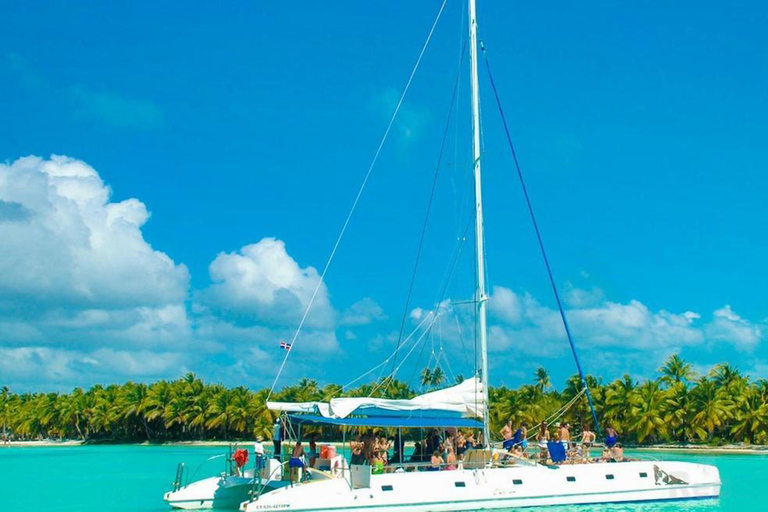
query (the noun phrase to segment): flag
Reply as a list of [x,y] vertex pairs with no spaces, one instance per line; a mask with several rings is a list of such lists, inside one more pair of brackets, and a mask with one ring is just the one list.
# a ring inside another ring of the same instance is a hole
[[283,341],[280,342],[280,347],[281,349],[290,350],[292,345]]

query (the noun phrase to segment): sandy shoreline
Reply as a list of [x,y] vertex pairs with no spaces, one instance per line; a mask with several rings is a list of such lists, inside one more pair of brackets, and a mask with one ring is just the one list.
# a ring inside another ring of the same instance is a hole
[[[156,443],[145,442],[135,443],[102,443],[88,444],[78,440],[66,440],[62,441],[52,440],[36,440],[34,441],[14,441],[9,444],[0,444],[0,448],[27,447],[65,447],[111,445],[130,446],[181,446],[204,447],[227,447],[231,444],[237,444],[243,446],[253,445],[254,440],[224,441],[179,441]],[[625,445],[626,450],[652,452],[656,451],[671,452],[711,454],[757,454],[768,455],[768,446],[751,446],[731,445],[717,446],[695,445],[668,445],[634,446]],[[271,442],[267,440],[262,443],[266,446],[271,447]],[[332,442],[327,444],[342,446],[341,442]]]

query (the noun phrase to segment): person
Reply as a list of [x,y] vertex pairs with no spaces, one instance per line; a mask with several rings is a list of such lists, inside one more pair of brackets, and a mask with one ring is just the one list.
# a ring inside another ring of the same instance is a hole
[[370,464],[373,458],[373,453],[375,448],[376,438],[373,432],[370,430],[365,433],[362,440],[363,442],[363,453],[366,464]]
[[581,443],[584,448],[589,449],[593,444],[596,438],[595,432],[590,431],[588,426],[582,424],[582,432],[581,437],[582,443]]
[[623,462],[626,460],[623,453],[623,448],[621,443],[617,442],[611,450],[612,458],[615,462]]
[[466,450],[466,439],[462,431],[458,431],[456,439],[456,455],[459,460],[462,460],[464,454]]
[[442,439],[439,434],[437,429],[432,429],[432,430],[426,440],[426,452],[431,453],[437,450],[441,450]]
[[265,464],[264,460],[265,450],[263,444],[263,436],[257,436],[256,440],[254,444],[255,466],[258,471],[260,471],[264,468]]
[[617,443],[618,439],[618,435],[616,431],[611,424],[608,424],[605,429],[606,435],[605,444],[608,448],[612,448]]
[[317,445],[316,440],[317,436],[316,432],[309,435],[309,450],[308,454],[309,458],[309,466],[313,468],[318,457]]
[[351,442],[350,444],[351,452],[350,465],[361,465],[365,463],[364,449],[364,445],[360,434],[357,434]]
[[441,455],[441,454],[438,450],[434,450],[432,454],[431,459],[431,465],[426,470],[433,471],[439,471],[443,463],[444,465],[444,460]]
[[278,417],[275,421],[273,428],[273,434],[272,438],[274,447],[274,458],[279,461],[282,461],[281,454],[281,442],[283,438],[284,431],[283,427],[281,423],[281,419]]
[[372,474],[384,474],[384,469],[385,463],[381,451],[374,451],[371,462],[372,469],[371,467]]
[[604,447],[600,458],[599,460],[605,462],[612,461],[613,459],[613,455],[611,449],[607,447]]
[[416,463],[423,462],[423,445],[421,441],[417,441],[414,446],[414,450],[410,457],[409,462]]
[[294,446],[293,451],[289,460],[289,466],[291,474],[291,481],[294,482],[298,480],[299,470],[304,467],[304,451],[302,443],[299,439]]
[[466,438],[465,444],[466,448],[466,450],[471,450],[475,448],[476,447],[476,443],[474,435],[474,432],[470,430],[467,435]]
[[550,440],[550,433],[546,421],[542,421],[539,427],[539,432],[538,430],[537,437],[538,445],[540,449],[539,457],[541,462],[544,463],[546,462],[548,455],[548,448],[547,444]]
[[500,431],[503,441],[502,445],[505,450],[509,451],[514,445],[513,435],[512,430],[512,422],[510,419],[502,428]]
[[458,469],[458,461],[456,455],[455,455],[453,446],[449,443],[446,448],[447,449],[446,462],[447,465],[445,469],[448,470],[454,470]]
[[520,438],[519,445],[523,454],[524,454],[529,444],[527,438],[528,437],[527,422],[522,422],[520,429],[519,427],[520,434]]
[[569,427],[570,427],[568,423],[563,423],[560,428],[560,439],[565,449],[566,453],[568,453],[570,445],[570,439],[571,439]]

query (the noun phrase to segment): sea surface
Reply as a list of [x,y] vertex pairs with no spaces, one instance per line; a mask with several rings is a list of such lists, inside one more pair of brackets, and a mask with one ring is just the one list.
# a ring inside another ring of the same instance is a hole
[[[84,512],[157,512],[170,510],[161,498],[171,488],[178,462],[185,462],[192,470],[210,457],[226,453],[227,447],[167,446],[123,446],[38,447],[0,448],[0,512],[61,511]],[[671,512],[728,511],[733,512],[768,511],[768,455],[717,455],[644,452],[636,455],[645,458],[670,459],[712,464],[719,466],[722,482],[722,493],[718,500],[621,505],[554,507],[524,509],[529,511],[568,512]],[[225,469],[222,457],[203,464],[198,476],[211,476]]]

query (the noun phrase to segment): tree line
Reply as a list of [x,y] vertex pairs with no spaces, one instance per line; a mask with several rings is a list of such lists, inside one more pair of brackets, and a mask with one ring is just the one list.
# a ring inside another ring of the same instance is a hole
[[[0,391],[0,425],[9,437],[16,439],[79,439],[90,442],[115,442],[248,439],[256,436],[271,437],[275,414],[266,408],[267,389],[255,391],[243,387],[227,388],[218,384],[207,384],[190,372],[176,381],[163,380],[150,384],[129,382],[122,385],[94,386],[87,390],[76,388],[70,393],[14,393],[5,386]],[[628,375],[607,384],[591,376],[586,378],[602,428],[610,423],[627,443],[645,444],[666,443],[701,443],[716,444],[737,443],[768,444],[768,380],[752,381],[729,363],[717,364],[707,375],[696,375],[691,365],[675,354],[660,369],[656,379],[637,382]],[[526,422],[529,428],[554,415],[570,402],[574,403],[552,421],[566,421],[576,426],[592,424],[591,414],[578,376],[570,377],[561,391],[553,388],[547,370],[538,368],[532,382],[514,389],[503,386],[489,389],[491,428],[496,433],[507,420],[516,425]],[[447,384],[445,374],[439,367],[421,372],[421,390],[412,389],[406,382],[389,379],[347,390],[335,383],[320,387],[315,380],[305,379],[274,394],[272,399],[282,401],[320,401],[339,396],[370,396],[401,399]]]

